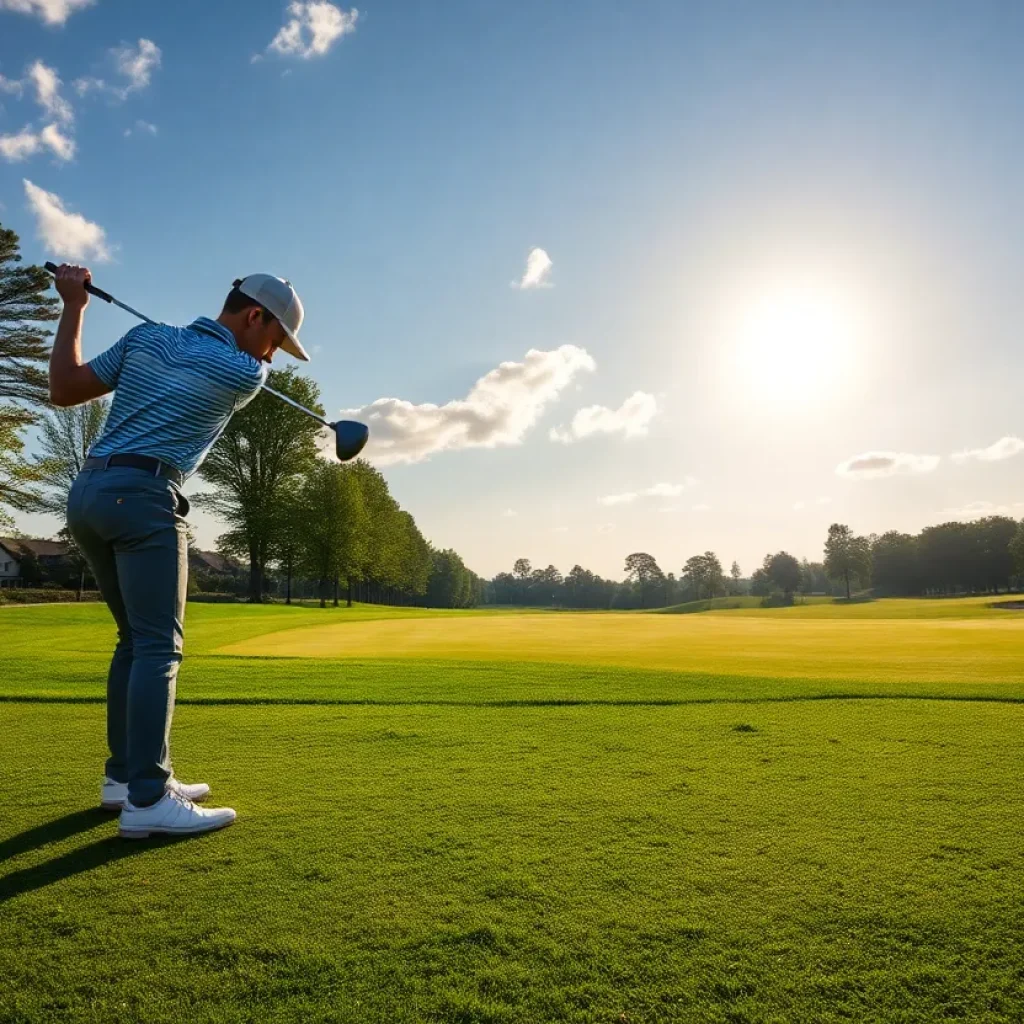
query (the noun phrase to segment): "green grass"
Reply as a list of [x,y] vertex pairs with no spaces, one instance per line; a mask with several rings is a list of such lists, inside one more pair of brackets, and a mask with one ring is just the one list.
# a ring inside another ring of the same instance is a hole
[[[1019,1022],[1024,1016],[1024,675],[1008,680],[1019,633],[1015,614],[967,601],[722,611],[686,617],[467,614],[359,607],[349,610],[191,605],[173,742],[179,774],[212,783],[217,801],[237,807],[239,823],[222,833],[184,842],[124,843],[112,819],[93,809],[104,752],[102,678],[113,633],[103,608],[73,607],[0,609],[0,1022],[65,1022],[597,1022]],[[658,668],[665,649],[700,649],[725,622],[722,661],[742,636],[753,650],[789,649],[788,672],[698,670],[698,656]],[[307,645],[326,628],[337,647],[312,658],[217,653],[243,643]],[[948,642],[955,644],[944,674],[886,671]],[[805,652],[823,628],[842,642],[831,674]],[[399,630],[373,655],[347,656],[366,630]],[[605,623],[612,639],[600,651],[580,645],[581,620]],[[439,630],[457,655],[422,657],[422,629]],[[686,629],[682,646],[653,646],[649,623]],[[849,676],[858,648],[879,649],[871,675]],[[475,657],[477,631],[490,628],[496,657]],[[513,660],[504,646],[512,626],[520,630]]]

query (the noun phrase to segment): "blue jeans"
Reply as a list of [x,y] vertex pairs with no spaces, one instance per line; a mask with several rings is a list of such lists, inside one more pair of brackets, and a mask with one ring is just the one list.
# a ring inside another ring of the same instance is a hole
[[118,640],[109,671],[107,686],[107,731],[110,756],[106,763],[106,774],[115,781],[127,782],[132,804],[150,804],[161,797],[171,774],[169,739],[177,674],[182,655],[188,563],[186,526],[187,500],[170,481],[136,468],[83,469],[69,493],[68,522],[70,531],[86,559],[117,625]]

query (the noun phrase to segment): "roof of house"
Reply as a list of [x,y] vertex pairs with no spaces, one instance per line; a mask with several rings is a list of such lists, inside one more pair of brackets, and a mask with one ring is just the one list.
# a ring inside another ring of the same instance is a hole
[[18,538],[0,537],[0,546],[16,558],[24,557],[26,552],[30,552],[41,558],[62,558],[68,556],[68,546],[65,542],[33,538]]
[[190,552],[190,560],[195,567],[208,569],[220,573],[235,573],[241,568],[240,564],[233,559],[222,555],[216,552],[203,551],[193,548]]

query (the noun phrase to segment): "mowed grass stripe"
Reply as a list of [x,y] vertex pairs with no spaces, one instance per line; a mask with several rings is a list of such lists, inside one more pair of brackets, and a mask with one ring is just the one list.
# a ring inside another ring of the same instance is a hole
[[991,705],[884,701],[879,703],[643,709],[437,709],[181,708],[176,729],[176,764],[183,775],[205,777],[241,814],[232,830],[191,843],[124,844],[113,838],[114,822],[90,811],[104,748],[101,708],[0,706],[0,733],[19,735],[19,757],[0,762],[0,785],[8,796],[0,832],[0,1018],[24,1022],[126,1020],[224,1022],[250,1020],[483,1021],[708,1021],[851,1020],[1017,1019],[1022,1002],[1024,852],[1013,824],[1024,815],[1018,768],[1024,761],[1024,709]]
[[214,654],[363,660],[377,656],[428,660],[541,661],[660,669],[694,673],[782,678],[822,678],[876,681],[1016,682],[1024,679],[1024,619],[1008,614],[1001,618],[915,620],[911,619],[856,620],[749,617],[729,613],[677,616],[617,614],[600,615],[518,616],[363,621],[356,623],[332,623],[274,632],[214,648]]
[[[354,660],[197,656],[185,659],[178,679],[177,698],[181,703],[374,703],[396,705],[534,705],[558,703],[657,704],[687,704],[695,702],[907,697],[964,700],[1024,701],[1024,677],[1014,682],[975,682],[966,686],[954,681],[867,681],[839,678],[779,678],[538,662],[436,661],[415,659],[358,661]],[[46,658],[7,658],[0,662],[0,700],[103,700],[109,655],[79,656],[66,666]]]

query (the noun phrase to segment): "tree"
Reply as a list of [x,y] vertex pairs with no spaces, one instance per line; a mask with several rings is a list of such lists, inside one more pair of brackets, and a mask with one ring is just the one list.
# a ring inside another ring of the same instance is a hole
[[[265,570],[289,527],[287,495],[317,459],[317,438],[320,428],[308,416],[262,393],[235,414],[198,472],[216,489],[196,495],[196,503],[225,521],[230,529],[217,540],[222,551],[249,560],[249,599],[253,602],[263,601]],[[318,385],[291,370],[269,372],[268,384],[303,405],[320,412]]]
[[686,586],[692,589],[695,599],[700,601],[704,588],[707,584],[708,567],[704,555],[697,555],[689,558],[683,567],[681,575]]
[[831,579],[844,579],[847,601],[851,598],[850,575],[858,576],[864,582],[869,577],[871,565],[871,550],[869,542],[866,538],[855,536],[850,528],[843,524],[834,523],[829,528],[825,548],[825,569]]
[[742,572],[738,562],[734,560],[731,566],[730,573],[732,593],[737,595],[741,593],[741,584]]
[[972,576],[971,559],[970,528],[968,524],[960,522],[948,522],[923,529],[917,539],[923,587],[930,592],[954,593],[969,586],[966,581]]
[[1020,575],[1024,575],[1024,519],[1017,524],[1014,535],[1009,544],[1008,549],[1016,571]]
[[466,567],[461,558],[455,551],[449,549],[441,551],[432,551],[433,570],[431,575],[427,592],[428,602],[432,607],[463,608],[474,606],[477,602],[476,576]]
[[897,531],[889,531],[874,539],[872,546],[872,578],[878,593],[895,596],[904,596],[920,593],[922,586],[922,578],[917,537]]
[[771,581],[768,575],[767,569],[763,566],[752,573],[751,580],[751,586],[750,591],[751,595],[756,596],[765,597],[769,595],[771,591]]
[[662,585],[665,579],[664,574],[653,557],[649,553],[639,552],[628,555],[625,562],[625,571],[627,580],[638,585],[640,593],[640,604],[642,608],[646,606],[646,596],[652,585]]
[[37,471],[24,457],[24,442],[20,431],[37,420],[31,406],[45,406],[48,402],[48,377],[44,368],[49,356],[49,331],[38,325],[59,318],[58,299],[45,294],[52,280],[43,268],[35,265],[21,266],[18,234],[0,225],[0,524],[9,528],[13,523],[3,506],[23,510],[34,508],[38,496],[30,486],[37,478]]
[[358,483],[352,471],[340,464],[317,460],[304,473],[291,505],[291,531],[298,543],[297,560],[300,569],[319,581],[320,606],[325,607],[328,588],[335,584],[335,604],[337,604],[337,580],[350,580],[364,562],[366,518]]
[[792,555],[784,551],[780,551],[774,555],[767,557],[764,568],[766,575],[770,582],[783,591],[787,600],[791,598],[792,594],[799,588],[801,579],[801,569],[799,561]]
[[1010,579],[1014,572],[1014,563],[1009,548],[1016,533],[1017,525],[1014,520],[1001,516],[988,516],[969,525],[974,549],[973,564],[977,573],[972,583],[975,589],[997,592],[1009,587]]
[[104,398],[83,405],[67,408],[55,408],[44,415],[41,422],[38,443],[42,453],[33,461],[43,491],[38,504],[41,510],[64,517],[66,513],[68,494],[72,485],[83,467],[89,452],[101,434],[108,414],[109,404]]
[[704,557],[706,568],[706,584],[709,598],[712,599],[725,590],[725,579],[723,569],[720,561],[714,552],[706,551]]

